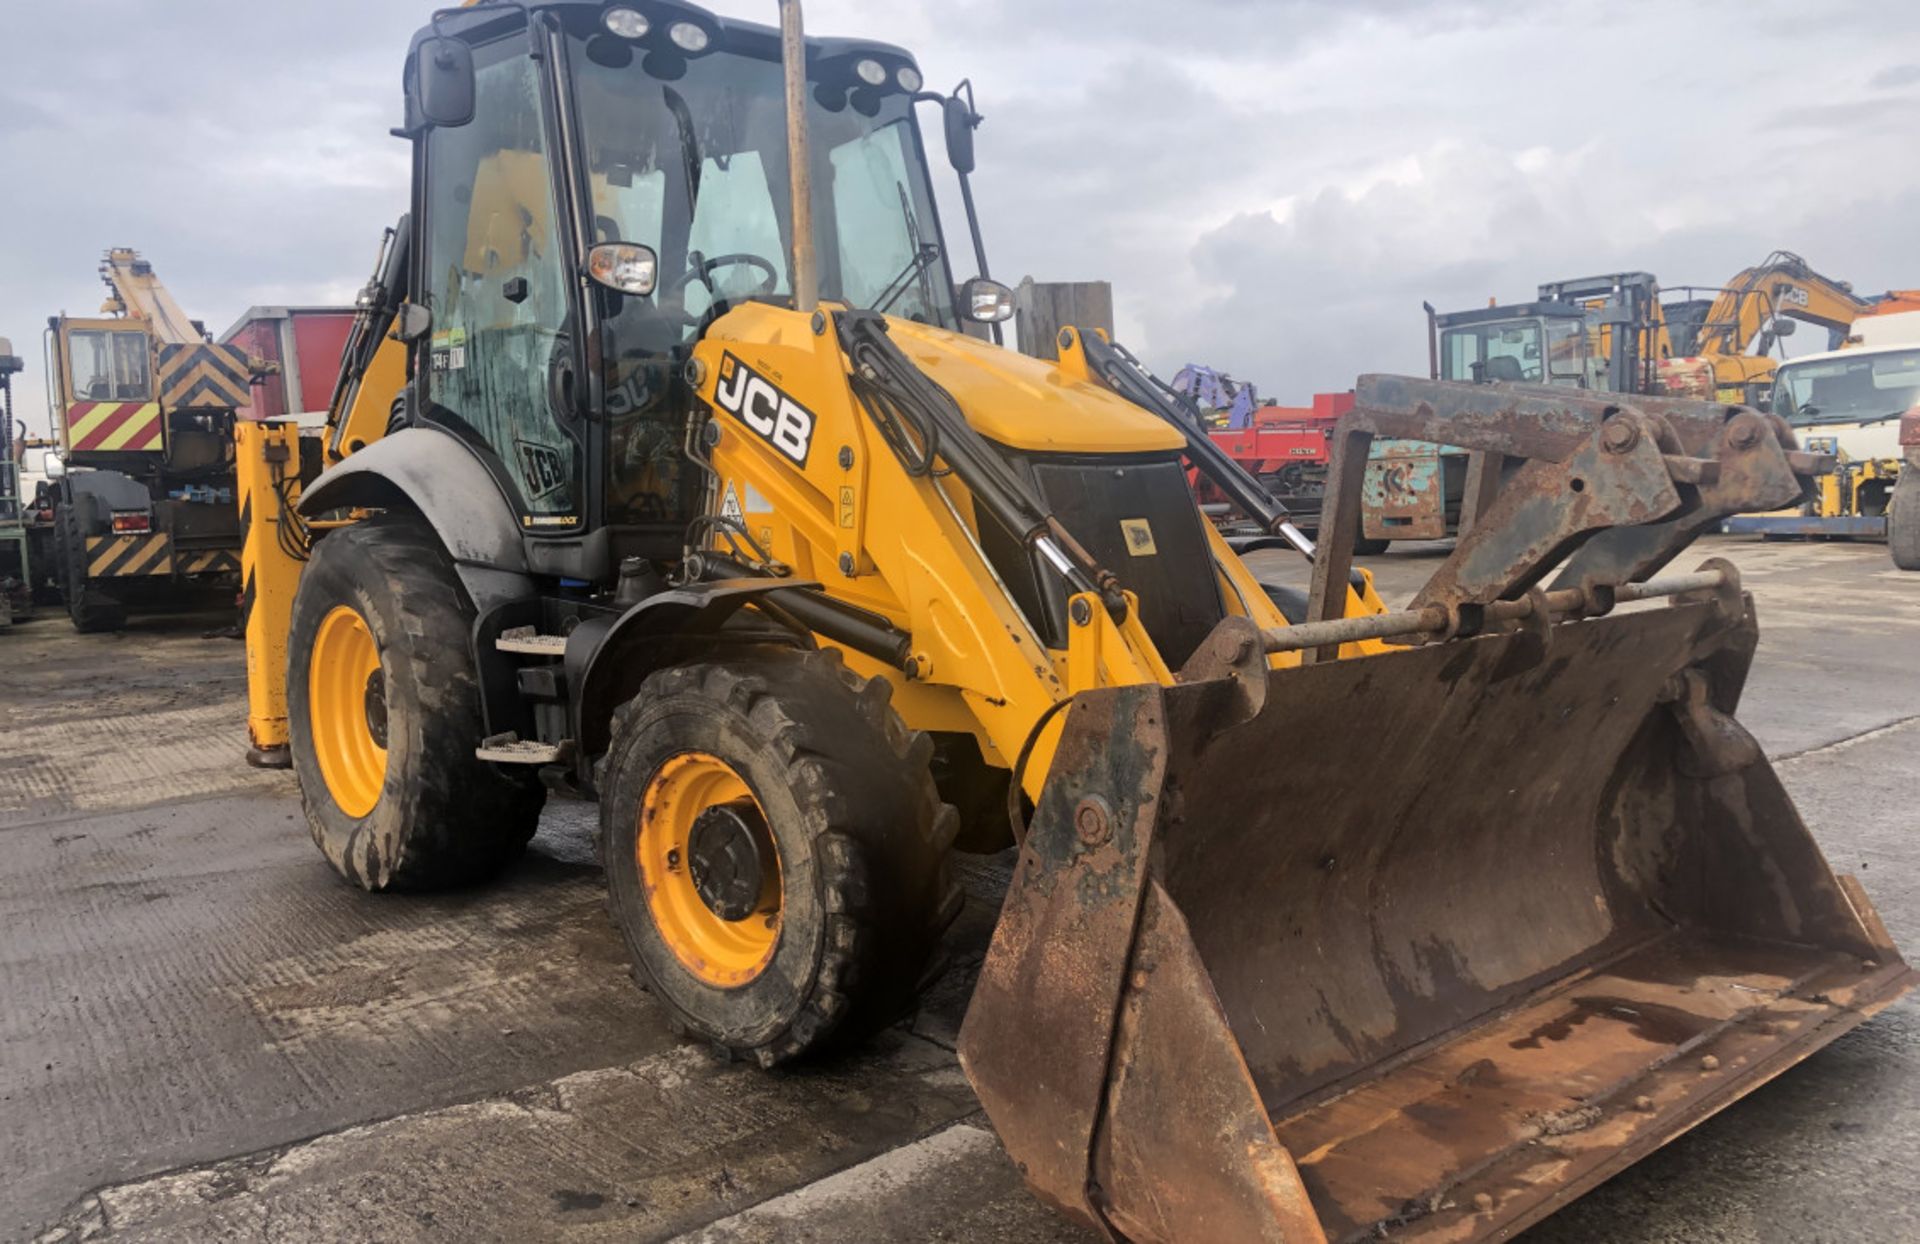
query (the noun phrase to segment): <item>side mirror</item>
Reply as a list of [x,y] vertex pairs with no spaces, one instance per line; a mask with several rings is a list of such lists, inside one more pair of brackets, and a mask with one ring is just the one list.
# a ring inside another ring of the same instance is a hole
[[973,321],[983,323],[1000,323],[1011,319],[1015,311],[1013,290],[1001,283],[987,278],[976,277],[964,282],[959,288],[959,300],[963,317]]
[[1774,335],[1783,338],[1791,335],[1797,330],[1797,321],[1788,318],[1780,317],[1772,320],[1771,329]]
[[44,474],[50,479],[60,479],[66,474],[66,467],[62,457],[59,453],[50,450],[45,454],[43,466]]
[[391,336],[404,343],[412,343],[425,338],[431,329],[432,317],[430,310],[422,304],[409,302],[402,305],[397,314]]
[[961,175],[970,175],[975,169],[974,128],[980,120],[966,101],[956,95],[943,100],[943,115],[946,147],[951,166]]
[[638,296],[648,296],[656,289],[658,270],[657,255],[651,248],[641,244],[624,242],[600,243],[588,251],[587,274],[595,283],[616,292]]
[[462,40],[437,35],[421,41],[413,65],[413,95],[421,116],[429,125],[458,128],[470,122],[474,114],[476,89],[472,49]]

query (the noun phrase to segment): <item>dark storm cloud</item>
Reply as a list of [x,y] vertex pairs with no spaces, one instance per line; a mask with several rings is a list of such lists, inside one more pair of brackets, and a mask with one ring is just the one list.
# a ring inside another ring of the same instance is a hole
[[[1920,178],[1904,156],[1920,7],[1859,0],[1700,0],[1696,3],[1522,4],[1438,0],[940,0],[806,0],[815,33],[866,34],[912,48],[935,85],[972,78],[985,116],[976,184],[995,275],[1114,281],[1122,333],[1164,372],[1191,358],[1228,367],[1282,400],[1349,384],[1358,371],[1424,367],[1422,297],[1446,307],[1527,296],[1539,281],[1620,268],[1648,268],[1670,283],[1713,283],[1782,246],[1867,289],[1920,284],[1910,229]],[[391,138],[405,41],[432,6],[410,0],[100,0],[8,5],[9,68],[0,86],[0,168],[7,173],[0,331],[32,358],[47,313],[96,305],[95,262],[108,244],[141,247],[192,313],[221,329],[250,304],[344,300],[365,277],[380,231],[405,205],[405,145]],[[773,0],[714,0],[725,12],[767,22]]]

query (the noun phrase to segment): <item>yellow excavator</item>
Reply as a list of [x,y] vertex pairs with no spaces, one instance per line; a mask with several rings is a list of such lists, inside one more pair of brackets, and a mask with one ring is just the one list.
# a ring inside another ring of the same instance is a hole
[[[380,891],[478,882],[522,853],[550,785],[597,798],[611,909],[642,979],[686,1034],[766,1066],[829,1053],[909,1012],[960,899],[948,871],[954,849],[1017,851],[1012,881],[961,1032],[959,1057],[1014,1162],[1050,1205],[1118,1240],[1504,1239],[1876,1013],[1914,982],[1858,884],[1831,870],[1735,710],[1758,635],[1732,566],[1673,564],[1723,514],[1801,497],[1823,464],[1774,420],[1738,406],[1366,376],[1340,429],[1318,548],[1185,418],[1169,390],[1106,336],[1062,329],[1057,362],[1011,354],[967,331],[1005,318],[1008,291],[983,276],[956,283],[915,109],[934,111],[963,190],[974,163],[971,92],[931,93],[907,51],[863,39],[804,38],[791,0],[775,30],[668,0],[519,0],[442,12],[411,43],[403,77],[414,196],[365,294],[324,438],[273,422],[241,429],[254,758],[294,767],[313,840],[348,882]],[[1406,609],[1388,610],[1352,562],[1351,520],[1374,436],[1434,439],[1512,459],[1510,480]],[[1205,472],[1258,532],[1230,544],[1188,492],[1188,467]],[[1251,553],[1292,568],[1263,580]]]
[[1760,404],[1769,396],[1778,362],[1773,355],[1774,344],[1804,322],[1828,330],[1828,349],[1840,347],[1855,320],[1872,310],[1876,302],[1856,295],[1850,283],[1826,277],[1793,252],[1775,251],[1758,265],[1743,270],[1718,289],[1671,288],[1663,291],[1661,335],[1665,338],[1657,355],[1657,391],[1671,395]]

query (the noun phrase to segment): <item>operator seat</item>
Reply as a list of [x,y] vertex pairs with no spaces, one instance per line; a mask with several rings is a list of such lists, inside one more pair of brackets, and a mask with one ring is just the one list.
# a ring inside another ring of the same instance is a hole
[[1526,379],[1520,360],[1511,356],[1502,355],[1489,358],[1484,365],[1484,377],[1489,382],[1522,382]]

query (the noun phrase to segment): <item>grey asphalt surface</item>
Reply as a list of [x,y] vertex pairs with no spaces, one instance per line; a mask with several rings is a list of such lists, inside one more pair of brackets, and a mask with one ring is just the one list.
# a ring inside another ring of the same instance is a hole
[[[0,634],[0,1207],[0,1240],[569,1239],[1081,1241],[1091,1238],[1054,1218],[1025,1193],[952,1058],[953,1036],[1007,876],[997,860],[966,868],[970,901],[951,941],[956,964],[912,1023],[834,1065],[781,1075],[725,1065],[669,1036],[660,1009],[629,981],[623,950],[602,909],[589,806],[555,801],[526,863],[495,887],[433,898],[364,895],[339,883],[307,839],[288,777],[246,769],[242,646],[202,634],[223,618],[145,621],[123,636],[76,637],[58,617]],[[1740,716],[1762,741],[1836,867],[1859,874],[1899,943],[1920,945],[1920,577],[1897,573],[1880,547],[1715,541],[1702,552],[1734,557],[1759,602],[1763,644]],[[1528,1241],[1909,1241],[1920,1236],[1920,1006],[1911,998],[1528,1233]],[[1388,597],[1407,595],[1434,565],[1435,549],[1416,545],[1370,560]]]

